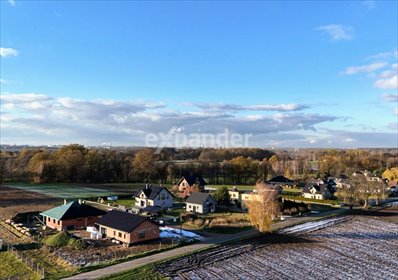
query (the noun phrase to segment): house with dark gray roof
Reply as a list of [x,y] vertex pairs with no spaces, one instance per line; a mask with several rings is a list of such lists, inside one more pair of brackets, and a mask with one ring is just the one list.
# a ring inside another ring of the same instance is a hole
[[214,198],[208,193],[193,192],[188,198],[186,201],[186,211],[191,212],[203,214],[215,212],[216,206],[216,202]]
[[192,175],[188,176],[183,176],[177,183],[176,188],[178,189],[179,195],[180,197],[185,198],[194,192],[204,192],[204,190],[206,183],[203,177],[199,175]]
[[127,246],[131,244],[156,239],[160,237],[159,227],[154,223],[147,218],[139,215],[129,213],[116,210],[113,210],[109,212],[96,222],[99,228],[99,232],[102,238],[108,238],[116,240],[122,243]]
[[55,229],[60,230],[72,230],[78,228],[84,228],[88,226],[93,226],[98,219],[106,213],[106,212],[97,208],[85,204],[81,201],[72,201],[45,211],[39,214],[44,218],[45,225],[49,227]]
[[147,184],[141,189],[136,192],[134,196],[135,200],[135,206],[139,208],[144,208],[150,206],[157,206],[162,209],[173,208],[173,200],[174,196],[167,188],[163,186],[159,186],[151,185]]
[[294,181],[291,180],[284,176],[280,176],[282,175],[274,177],[267,182],[268,183],[272,185],[285,186],[290,186],[294,184]]
[[302,195],[306,198],[317,199],[323,200],[324,199],[330,199],[335,191],[335,185],[330,184],[326,184],[318,182],[309,182],[304,186]]

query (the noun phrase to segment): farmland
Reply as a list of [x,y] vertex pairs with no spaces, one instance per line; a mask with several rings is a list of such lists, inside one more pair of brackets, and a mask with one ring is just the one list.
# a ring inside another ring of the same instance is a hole
[[66,184],[42,184],[38,185],[28,184],[10,184],[9,187],[20,189],[26,191],[34,192],[49,196],[64,199],[62,198],[68,199],[89,198],[102,197],[116,195],[129,195],[142,185],[131,184],[127,185],[88,185]]
[[390,219],[386,219],[382,216],[351,216],[308,223],[285,229],[279,232],[265,235],[261,237],[226,245],[168,262],[158,267],[157,271],[172,279],[314,279],[398,279],[396,268],[398,264],[398,225],[389,221],[398,219],[398,212],[387,214]]
[[53,207],[61,203],[61,199],[49,196],[41,193],[28,191],[23,189],[11,188],[0,186],[0,219],[12,218],[15,214],[20,213],[34,211],[43,211]]

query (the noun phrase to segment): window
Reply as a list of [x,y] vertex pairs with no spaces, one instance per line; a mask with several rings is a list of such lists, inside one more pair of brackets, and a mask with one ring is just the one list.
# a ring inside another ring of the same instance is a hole
[[113,236],[116,236],[116,231],[113,231]]
[[51,218],[49,217],[47,217],[48,222],[52,221],[51,220]]
[[161,194],[161,200],[165,200],[165,194]]
[[145,238],[145,232],[140,232],[138,235],[139,238],[141,239]]
[[60,221],[58,220],[57,224],[60,225]]
[[53,219],[53,223],[55,223],[55,219]]
[[121,238],[122,237],[122,233],[120,232],[119,231],[118,236]]
[[125,233],[123,238],[126,239],[126,235]]

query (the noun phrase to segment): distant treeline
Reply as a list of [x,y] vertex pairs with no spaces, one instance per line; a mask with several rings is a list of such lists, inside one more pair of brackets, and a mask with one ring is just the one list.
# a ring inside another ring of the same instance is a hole
[[125,183],[129,182],[174,183],[183,175],[201,174],[209,184],[253,184],[260,179],[268,179],[273,176],[282,174],[294,180],[304,180],[311,177],[336,176],[346,173],[352,170],[369,170],[379,176],[387,168],[398,166],[398,158],[397,149],[335,150],[316,149],[286,150],[268,150],[256,148],[233,148],[229,149],[195,148],[176,149],[172,148],[164,148],[158,155],[153,148],[111,149],[89,148],[77,144],[73,144],[54,150],[24,149],[18,152],[2,151],[0,161],[0,181],[5,182],[19,181],[41,183]]

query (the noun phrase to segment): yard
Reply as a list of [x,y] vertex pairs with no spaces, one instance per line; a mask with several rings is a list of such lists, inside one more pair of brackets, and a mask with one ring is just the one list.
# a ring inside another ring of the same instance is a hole
[[238,213],[222,212],[220,213],[210,213],[206,215],[199,215],[196,219],[187,221],[183,223],[183,227],[189,229],[200,230],[218,233],[229,234],[235,233],[241,231],[250,229],[251,227],[250,221],[247,213]]

